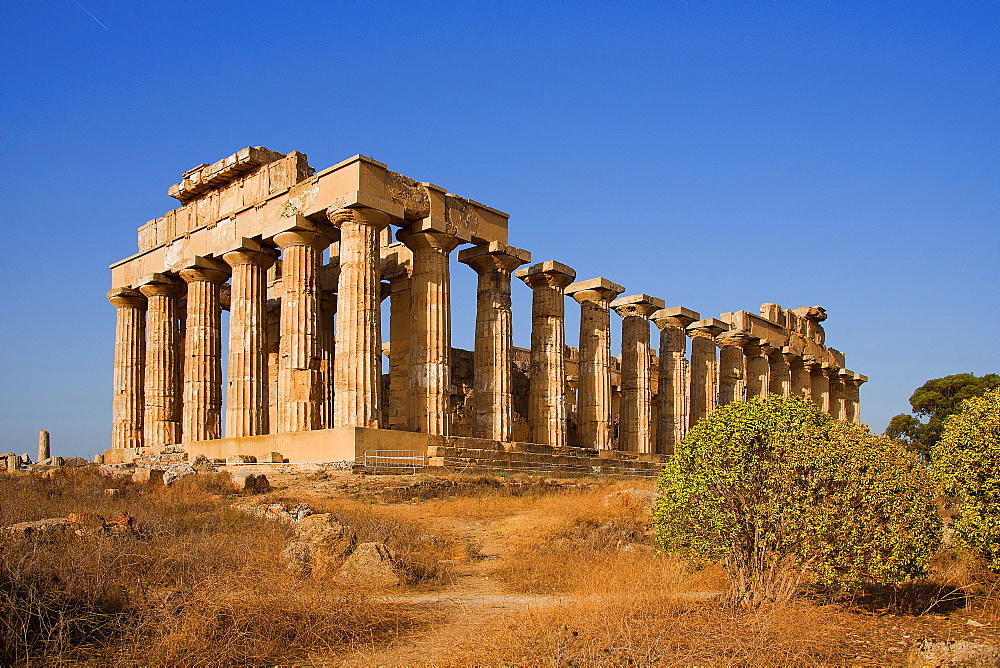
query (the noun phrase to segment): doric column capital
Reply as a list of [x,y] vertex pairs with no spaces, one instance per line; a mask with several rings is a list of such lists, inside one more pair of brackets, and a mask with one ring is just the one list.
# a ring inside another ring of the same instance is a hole
[[748,344],[752,339],[746,331],[732,330],[718,335],[715,339],[716,343],[720,348],[725,347],[737,347],[742,348]]
[[692,323],[700,319],[700,314],[690,309],[683,307],[671,307],[656,311],[650,315],[650,319],[661,331],[669,327],[687,328]]
[[119,287],[111,290],[107,293],[107,297],[112,304],[119,308],[127,307],[145,309],[147,306],[147,301],[140,291],[130,287]]
[[533,289],[544,287],[564,288],[571,284],[577,275],[574,269],[562,263],[550,260],[527,267],[522,267],[515,272],[515,276],[519,278]]
[[769,340],[753,337],[751,337],[747,343],[743,347],[744,353],[748,358],[763,357],[768,357],[772,352],[776,350],[771,344]]
[[323,250],[332,243],[330,237],[317,231],[302,229],[295,229],[276,234],[273,238],[274,243],[281,249],[297,246],[309,246],[318,250]]
[[472,267],[478,273],[497,271],[509,274],[518,267],[531,261],[531,255],[529,251],[507,245],[501,242],[494,241],[485,244],[481,244],[459,251],[457,260]]
[[416,230],[408,228],[402,228],[397,234],[397,239],[413,251],[432,249],[441,253],[447,254],[453,251],[459,245],[464,242],[456,236],[449,233],[435,230]]
[[358,224],[376,227],[381,230],[390,224],[392,217],[388,214],[378,210],[365,207],[344,208],[332,207],[326,210],[326,214],[329,221],[333,226],[340,228],[345,224]]
[[252,239],[243,238],[239,247],[223,254],[222,259],[231,267],[246,265],[254,265],[266,269],[275,263],[277,254],[273,248],[264,245]]
[[139,280],[140,284],[139,291],[146,297],[157,296],[161,295],[166,296],[177,296],[181,294],[181,281],[174,277],[166,274],[159,273],[155,273],[146,276]]
[[196,256],[191,264],[179,271],[180,277],[187,283],[199,281],[209,282],[219,284],[225,283],[228,279],[231,273],[230,269],[224,262],[217,260],[200,256]]
[[610,307],[622,318],[633,317],[640,317],[646,319],[653,313],[663,308],[665,304],[663,300],[644,294],[638,294],[618,298],[610,303]]
[[785,346],[780,349],[780,353],[786,363],[788,363],[791,368],[801,368],[804,363],[802,355],[790,346]]
[[868,377],[862,374],[852,373],[852,375],[844,380],[848,383],[853,387],[860,387],[864,383],[868,381]]
[[824,363],[821,368],[824,375],[828,378],[832,379],[839,378],[839,374],[840,368],[836,366],[830,364]]
[[714,342],[715,337],[728,329],[729,325],[723,321],[713,318],[705,318],[707,319],[698,320],[688,325],[686,329],[687,333],[692,339],[699,338],[706,338],[710,339]]
[[604,278],[597,278],[574,282],[566,287],[565,294],[572,297],[581,305],[587,302],[592,303],[607,310],[611,302],[624,291],[624,287]]
[[803,365],[812,373],[820,372],[822,368],[822,362],[810,356],[804,356],[803,359]]

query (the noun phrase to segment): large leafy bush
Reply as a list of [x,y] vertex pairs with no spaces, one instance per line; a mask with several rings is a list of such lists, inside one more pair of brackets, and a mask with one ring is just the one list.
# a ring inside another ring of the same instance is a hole
[[722,406],[693,428],[663,471],[658,486],[662,496],[653,514],[659,540],[666,550],[705,560],[723,560],[730,574],[736,600],[750,604],[789,596],[804,580],[838,586],[878,583],[895,584],[922,573],[939,541],[940,522],[935,511],[936,490],[930,472],[898,442],[869,434],[865,427],[835,420],[809,402],[797,397],[766,397]]
[[960,410],[945,421],[942,438],[932,450],[933,466],[942,476],[946,493],[956,501],[959,512],[954,525],[954,539],[956,544],[971,550],[985,558],[993,568],[1000,568],[1000,387],[977,397],[966,399]]

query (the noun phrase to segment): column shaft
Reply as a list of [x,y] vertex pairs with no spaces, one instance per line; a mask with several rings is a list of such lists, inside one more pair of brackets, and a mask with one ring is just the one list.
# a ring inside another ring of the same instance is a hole
[[685,328],[700,317],[698,313],[683,307],[673,307],[652,313],[651,319],[660,330],[659,355],[660,360],[657,410],[656,451],[662,455],[673,455],[675,446],[683,440],[688,424],[688,363],[685,355],[687,339],[685,333]]
[[619,448],[626,451],[649,454],[653,452],[652,433],[652,395],[650,369],[650,330],[649,315],[665,306],[662,300],[646,295],[636,295],[618,298],[610,305],[622,318],[621,408]]
[[746,373],[744,360],[743,347],[748,340],[748,336],[741,332],[726,332],[717,337],[716,342],[719,347],[719,365],[717,402],[720,406],[736,401],[744,401],[746,397]]
[[[113,403],[112,448],[139,448],[143,446],[143,421],[144,403],[143,394],[145,355],[145,338],[146,298],[137,290],[129,288],[120,288],[110,291],[107,297],[116,308],[115,351],[113,385]],[[38,461],[48,458],[50,454],[43,454],[43,440],[40,435]],[[44,436],[44,450],[48,453],[48,432],[41,432]]]
[[199,258],[199,266],[183,269],[180,274],[187,284],[187,307],[184,348],[183,379],[182,441],[189,442],[221,438],[222,415],[221,307],[220,298],[221,286],[228,276],[228,268],[220,262]]
[[147,337],[144,394],[145,403],[143,437],[145,447],[157,448],[179,442],[181,434],[180,413],[181,397],[178,368],[179,357],[177,346],[179,335],[179,324],[177,316],[177,297],[180,291],[176,280],[162,274],[157,274],[139,289],[147,299]]
[[781,351],[775,350],[768,355],[769,367],[769,386],[768,390],[769,394],[781,396],[789,396],[791,393],[791,382],[790,369],[789,365]]
[[335,321],[337,306],[337,294],[327,292],[320,295],[319,347],[321,396],[320,401],[320,428],[326,429],[334,427],[333,418],[334,388],[334,363],[336,352]]
[[390,279],[390,304],[389,337],[390,341],[389,356],[389,428],[413,431],[415,427],[410,417],[409,400],[409,351],[411,294],[409,274],[403,273]]
[[751,343],[743,347],[746,358],[746,392],[747,398],[754,397],[766,397],[769,390],[769,362],[766,349],[759,343]]
[[686,330],[691,338],[690,400],[689,425],[693,426],[716,408],[717,370],[715,336],[728,329],[728,325],[715,319],[705,319],[691,323]]

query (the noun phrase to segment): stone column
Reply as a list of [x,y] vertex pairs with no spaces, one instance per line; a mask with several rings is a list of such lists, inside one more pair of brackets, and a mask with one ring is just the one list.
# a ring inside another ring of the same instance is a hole
[[[143,395],[145,352],[145,327],[147,300],[138,290],[125,287],[111,290],[107,296],[117,310],[113,386],[113,403],[112,448],[139,448],[143,446],[143,422],[144,402]],[[44,450],[48,452],[48,432],[41,431],[39,441],[39,462],[50,455],[42,456],[44,435]]]
[[841,402],[843,398],[840,389],[840,380],[839,373],[841,369],[833,366],[824,365],[823,369],[823,373],[827,381],[827,397],[825,410],[836,419],[841,419],[842,415],[841,406]]
[[144,446],[154,448],[179,443],[181,434],[180,412],[181,400],[179,373],[178,339],[180,330],[177,314],[177,304],[181,283],[174,277],[157,273],[141,279],[140,291],[147,299],[147,337],[145,367],[144,398],[145,402],[143,436]]
[[610,305],[622,319],[621,410],[619,448],[626,451],[648,454],[653,452],[652,431],[652,399],[650,357],[650,328],[649,315],[665,307],[663,300],[643,294],[617,298]]
[[575,270],[559,262],[548,261],[519,269],[515,274],[533,290],[532,311],[531,357],[531,374],[529,388],[529,421],[531,442],[561,447],[566,445],[567,429],[565,398],[565,359],[564,289],[575,279]]
[[686,328],[691,340],[690,394],[689,426],[692,427],[716,408],[716,350],[715,337],[729,328],[728,323],[712,318],[694,321]]
[[322,393],[319,371],[320,351],[319,303],[321,252],[330,244],[330,236],[321,232],[318,226],[300,218],[294,229],[276,234],[273,240],[282,250],[282,289],[280,323],[278,386],[278,417],[277,432],[282,433],[305,431],[318,428],[320,424]]
[[746,398],[767,396],[769,388],[769,363],[768,354],[773,348],[766,339],[752,339],[743,349],[746,359]]
[[654,313],[649,317],[660,330],[657,420],[656,437],[657,441],[656,452],[662,455],[671,455],[674,451],[674,447],[683,440],[687,427],[687,368],[685,327],[700,318],[700,314],[684,307],[671,307]]
[[806,361],[806,366],[809,370],[810,374],[811,388],[811,394],[810,399],[824,411],[829,411],[829,381],[823,371],[823,364],[819,361],[810,359]]
[[566,288],[565,293],[575,299],[581,306],[580,325],[577,418],[578,441],[581,447],[607,450],[612,448],[612,394],[610,334],[610,316],[609,307],[611,300],[624,291],[623,287],[604,278],[596,278],[573,283]]
[[185,333],[183,375],[182,442],[190,442],[221,438],[222,415],[221,312],[220,293],[222,284],[229,278],[229,267],[220,261],[197,256],[193,264],[178,273],[187,284],[187,307]]
[[[39,434],[37,456],[36,464],[48,459],[51,455],[50,444],[50,436],[48,431],[40,430]],[[127,445],[122,447],[141,447],[141,423],[140,421],[139,442],[135,445]],[[119,447],[113,441],[113,447]],[[140,420],[141,418],[141,405],[140,407]]]
[[744,401],[746,397],[746,378],[743,349],[752,338],[744,331],[727,331],[716,337],[716,343],[719,348],[719,365],[717,402],[719,406],[725,405],[734,401]]
[[782,354],[789,366],[790,378],[790,394],[796,396],[811,400],[812,393],[810,372],[802,356],[792,351],[791,348],[786,347],[782,349]]
[[783,396],[789,396],[791,393],[791,380],[789,364],[783,353],[784,348],[773,348],[768,351],[769,373],[769,382],[768,393],[772,395]]
[[320,297],[320,321],[319,350],[321,395],[320,418],[320,428],[325,429],[333,427],[333,410],[334,392],[333,371],[336,347],[335,340],[335,320],[337,309],[337,294],[329,291],[322,291]]
[[450,353],[451,349],[450,276],[449,262],[450,254],[463,240],[446,231],[445,225],[431,219],[425,219],[411,224],[397,233],[397,237],[412,251],[412,256],[409,358],[410,402],[416,432],[449,436],[451,423],[450,389],[451,385]]
[[521,265],[530,262],[530,253],[498,242],[491,242],[460,251],[457,259],[475,269],[478,276],[476,326],[474,353],[473,396],[473,437],[507,442],[512,439],[513,414],[512,363],[511,272]]
[[379,428],[382,343],[380,329],[380,274],[379,234],[391,221],[389,214],[367,208],[328,210],[328,217],[340,230],[340,275],[338,287],[337,345],[340,353],[335,359],[334,376],[334,426]]
[[850,375],[845,379],[845,393],[846,397],[845,402],[845,411],[843,419],[856,424],[861,424],[860,409],[859,400],[860,386],[868,380],[866,376],[859,374],[849,372]]
[[400,430],[413,430],[409,407],[409,365],[410,307],[410,280],[408,272],[403,272],[390,278],[389,361],[389,428]]
[[250,239],[243,239],[240,247],[223,255],[224,260],[232,269],[230,308],[228,377],[225,436],[231,438],[253,436],[269,433],[267,347],[266,332],[267,270],[275,262],[276,252]]

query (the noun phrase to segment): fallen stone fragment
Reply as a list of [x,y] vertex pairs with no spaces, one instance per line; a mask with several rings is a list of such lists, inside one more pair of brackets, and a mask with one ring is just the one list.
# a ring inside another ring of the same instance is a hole
[[1000,646],[963,641],[934,641],[923,639],[916,641],[907,658],[906,665],[914,667],[963,666],[977,667],[1000,666]]
[[126,513],[119,511],[114,518],[104,523],[104,528],[106,532],[112,535],[127,536],[134,536],[139,534],[134,518]]
[[274,452],[270,452],[258,457],[257,458],[257,463],[283,463],[284,459],[281,453]]
[[108,488],[104,490],[104,495],[114,498],[119,498],[124,497],[124,490],[119,488]]
[[238,492],[242,492],[254,494],[261,494],[270,491],[271,487],[265,475],[259,474],[237,473],[231,473],[232,484]]
[[87,459],[79,457],[71,457],[63,460],[62,465],[68,467],[76,467],[85,466],[91,463]]
[[66,518],[49,518],[41,520],[22,522],[5,527],[3,531],[18,537],[25,537],[58,533],[62,533],[73,528],[73,523]]
[[347,558],[337,574],[338,581],[347,585],[368,589],[377,589],[398,586],[402,581],[393,569],[392,558],[388,548],[384,543],[370,542],[358,545],[356,550]]
[[255,457],[247,455],[231,455],[226,457],[226,464],[239,464],[256,463],[257,461]]
[[136,468],[132,475],[133,482],[140,483],[163,483],[163,470],[144,468]]
[[187,462],[178,462],[169,466],[163,473],[163,483],[168,486],[180,479],[190,475],[194,475],[198,472]]
[[128,477],[132,475],[136,467],[130,463],[118,463],[114,464],[103,464],[98,467],[99,472],[105,475],[115,477]]
[[204,455],[198,455],[191,463],[192,468],[196,471],[200,473],[215,472],[216,470],[214,463]]

